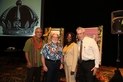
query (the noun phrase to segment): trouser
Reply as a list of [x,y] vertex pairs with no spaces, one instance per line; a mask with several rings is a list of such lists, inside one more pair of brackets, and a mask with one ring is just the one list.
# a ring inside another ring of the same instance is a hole
[[27,68],[27,75],[26,82],[33,82],[33,78],[34,78],[34,82],[40,82],[41,80],[40,81],[41,75],[41,67],[33,67],[31,68]]
[[59,80],[59,72],[60,64],[60,60],[56,62],[51,62],[53,61],[46,60],[45,62],[48,69],[48,70],[45,75],[45,82],[58,82]]
[[76,78],[76,73],[75,71],[73,75],[71,75],[71,71],[72,67],[71,66],[67,66],[65,62],[64,66],[65,68],[66,82],[76,82],[75,76]]
[[79,78],[79,82],[94,82],[95,78],[94,74],[93,76],[93,71],[90,70],[94,67],[94,64],[95,66],[94,60],[89,60],[87,61],[82,61],[82,63],[78,63],[78,68]]

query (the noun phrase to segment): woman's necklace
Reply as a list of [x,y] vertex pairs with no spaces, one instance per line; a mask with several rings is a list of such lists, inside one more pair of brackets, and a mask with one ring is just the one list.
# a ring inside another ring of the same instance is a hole
[[73,46],[74,42],[73,42],[68,46],[66,45],[63,49],[63,53],[66,53],[68,49],[69,49]]
[[36,42],[36,37],[34,35],[33,40],[36,46],[36,48],[40,50],[42,46],[42,40],[40,38],[40,43],[38,44],[37,40]]

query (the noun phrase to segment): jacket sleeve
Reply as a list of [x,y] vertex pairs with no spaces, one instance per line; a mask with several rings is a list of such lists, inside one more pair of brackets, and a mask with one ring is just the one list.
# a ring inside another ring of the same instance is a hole
[[72,70],[71,71],[75,72],[77,64],[78,58],[78,46],[79,45],[75,44],[74,43],[73,54],[72,66]]

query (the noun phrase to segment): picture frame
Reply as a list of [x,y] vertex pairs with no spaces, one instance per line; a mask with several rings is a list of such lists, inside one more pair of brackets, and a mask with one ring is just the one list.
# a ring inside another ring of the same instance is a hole
[[[102,25],[98,27],[91,27],[85,28],[85,32],[86,36],[88,36],[94,39],[96,40],[94,41],[96,41],[100,52],[101,58],[102,60],[102,50],[103,36],[103,26]],[[101,60],[100,63],[101,65]]]
[[[33,0],[10,0],[12,1],[4,0],[0,0],[0,17],[1,15],[0,19],[5,18],[4,20],[0,20],[0,36],[13,36],[22,37],[20,36],[25,37],[29,37],[34,36],[35,32],[35,29],[38,27],[42,27],[43,29],[43,21],[44,13],[43,15],[44,11],[44,0],[35,0],[37,1]],[[16,19],[14,15],[18,15],[17,16],[19,20],[14,20]],[[21,3],[21,5],[18,5],[20,6],[18,10],[18,7],[17,3]],[[16,12],[16,8],[17,8],[19,13],[15,14]],[[11,13],[8,12],[10,12],[13,11],[11,15]],[[3,22],[5,21],[10,21],[8,22]],[[7,13],[9,14],[6,14]]]
[[59,43],[61,43],[64,47],[64,28],[60,27],[62,28],[54,28],[50,27],[46,27],[44,30],[44,34],[46,34],[49,30],[51,28],[51,31],[48,35],[48,36],[44,37],[45,42],[48,42],[50,38],[51,37],[49,37],[52,33],[56,33],[59,34]]

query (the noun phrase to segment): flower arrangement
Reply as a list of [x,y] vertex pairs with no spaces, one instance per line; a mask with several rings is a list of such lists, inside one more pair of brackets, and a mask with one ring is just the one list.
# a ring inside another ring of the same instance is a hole
[[103,34],[102,36],[103,32],[103,25],[102,25],[98,27],[98,40],[97,43],[100,51],[102,39]]
[[61,43],[62,33],[62,28],[60,28],[59,40],[59,43]]
[[49,27],[47,32],[44,34],[43,35],[45,38],[46,36],[46,42],[48,42],[48,37],[51,32],[52,28],[50,27]]

